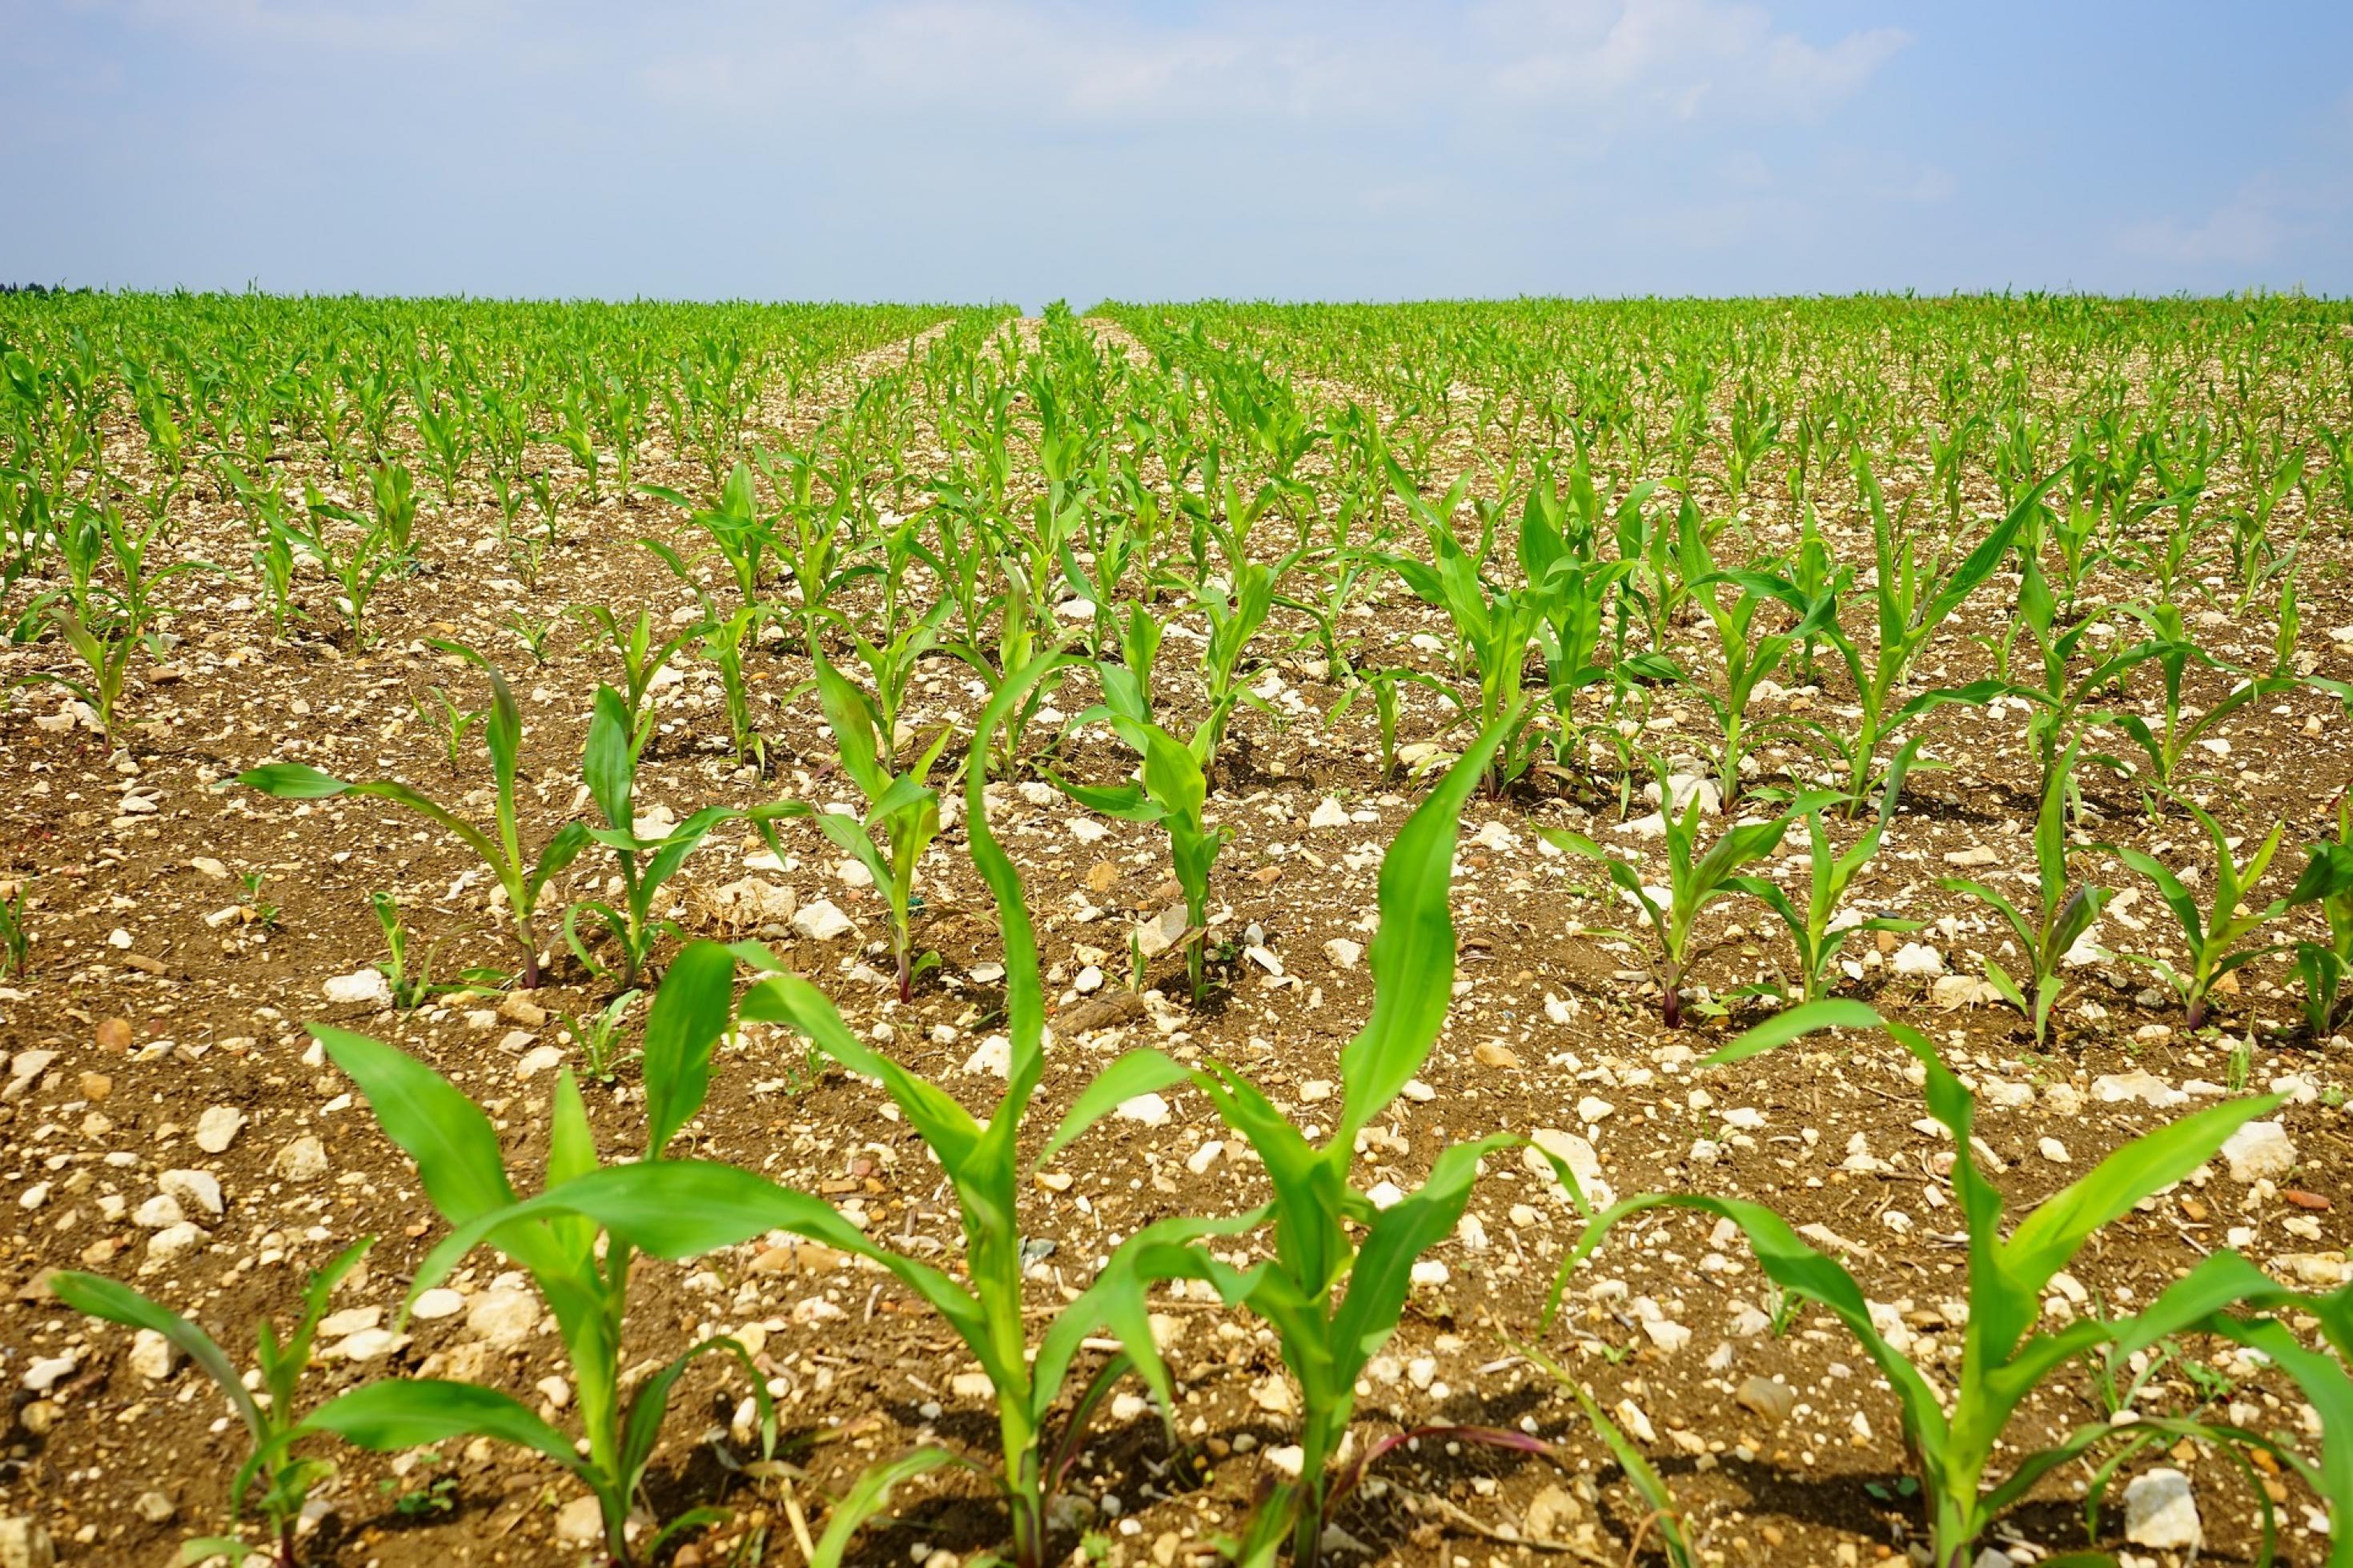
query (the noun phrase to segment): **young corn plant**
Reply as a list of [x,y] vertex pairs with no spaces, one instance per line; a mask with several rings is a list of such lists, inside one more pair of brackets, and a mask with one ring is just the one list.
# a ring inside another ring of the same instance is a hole
[[[325,499],[312,483],[306,481],[306,528],[295,523],[299,545],[316,561],[341,591],[333,602],[346,622],[353,648],[365,648],[372,639],[366,625],[366,610],[382,581],[403,564],[391,535],[349,509]],[[328,526],[332,521],[358,526],[359,537],[346,544],[339,542]]]
[[1942,887],[1982,901],[2000,915],[2013,931],[2025,963],[2025,974],[2015,980],[1990,953],[1984,960],[1987,981],[2031,1022],[2038,1048],[2047,1040],[2050,1017],[2065,989],[2062,963],[2094,925],[2114,890],[2088,884],[2071,885],[2067,849],[2065,799],[2078,746],[2072,740],[2047,773],[2034,835],[2040,900],[2031,919],[2007,897],[1983,883],[1966,879],[1940,878]]
[[[1449,903],[1459,816],[1518,714],[1512,712],[1477,737],[1401,829],[1383,858],[1378,882],[1379,925],[1368,955],[1375,992],[1369,1022],[1341,1051],[1342,1101],[1335,1127],[1318,1147],[1242,1075],[1219,1062],[1188,1071],[1161,1058],[1164,1082],[1188,1077],[1228,1124],[1261,1156],[1275,1198],[1252,1222],[1272,1219],[1275,1258],[1245,1271],[1201,1252],[1187,1260],[1227,1300],[1259,1314],[1274,1331],[1301,1396],[1300,1479],[1274,1486],[1229,1553],[1239,1568],[1264,1568],[1287,1543],[1294,1566],[1314,1568],[1333,1515],[1389,1440],[1349,1466],[1339,1463],[1363,1369],[1396,1330],[1408,1300],[1415,1261],[1454,1230],[1484,1156],[1519,1141],[1512,1133],[1452,1143],[1440,1152],[1420,1188],[1380,1208],[1352,1184],[1358,1141],[1425,1063],[1451,1005],[1455,939]],[[1546,1452],[1546,1446],[1515,1432],[1440,1426],[1419,1434]]]
[[1732,877],[1727,885],[1762,900],[1788,931],[1796,947],[1798,984],[1758,992],[1799,1002],[1818,1000],[1833,984],[1835,968],[1847,938],[1858,932],[1907,932],[1920,929],[1922,921],[1885,916],[1857,916],[1841,909],[1852,879],[1876,854],[1894,816],[1904,779],[1913,763],[1919,742],[1906,741],[1890,765],[1878,812],[1871,826],[1844,854],[1834,854],[1819,809],[1803,816],[1810,844],[1810,877],[1806,905],[1802,913],[1786,891],[1768,879],[1745,874]]
[[[995,898],[1006,949],[1008,1087],[985,1123],[942,1089],[858,1040],[823,994],[754,942],[732,951],[764,977],[743,996],[741,1020],[787,1025],[852,1072],[876,1079],[938,1160],[959,1201],[968,1284],[868,1237],[826,1202],[736,1167],[698,1161],[656,1161],[595,1171],[519,1205],[481,1214],[444,1245],[417,1277],[421,1286],[475,1237],[503,1237],[522,1219],[554,1225],[579,1215],[632,1246],[670,1258],[688,1257],[783,1228],[876,1263],[936,1311],[991,1379],[1002,1457],[993,1478],[1008,1507],[1013,1568],[1041,1568],[1060,1554],[1048,1551],[1050,1504],[1077,1462],[1091,1418],[1130,1370],[1141,1376],[1166,1411],[1174,1390],[1149,1326],[1146,1290],[1152,1280],[1201,1269],[1193,1241],[1245,1228],[1259,1216],[1225,1220],[1172,1218],[1148,1226],[1117,1247],[1093,1281],[1033,1336],[1028,1325],[1020,1198],[1033,1174],[1102,1117],[1130,1098],[1182,1081],[1186,1070],[1152,1051],[1129,1052],[1087,1084],[1029,1163],[1018,1150],[1044,1070],[1044,998],[1036,942],[1020,879],[989,830],[980,769],[965,773],[967,829],[973,858]],[[813,1568],[836,1568],[856,1526],[881,1507],[891,1485],[946,1463],[983,1468],[934,1446],[876,1468],[841,1502],[811,1559]],[[1053,1425],[1088,1339],[1107,1327],[1122,1346],[1088,1379],[1057,1436]],[[1050,662],[1042,658],[1008,681],[979,719],[976,755]],[[684,954],[656,998],[658,1010],[680,984]],[[708,1029],[714,1036],[726,1018],[723,990]],[[655,1082],[653,1034],[649,1030],[648,1084]]]
[[2337,1019],[2341,994],[2348,974],[2353,974],[2353,791],[2340,791],[2337,804],[2337,836],[2334,841],[2324,840],[2309,846],[2307,864],[2286,900],[2291,908],[2316,902],[2327,927],[2327,942],[2298,941],[2294,949],[2295,961],[2305,987],[2305,1013],[2313,1037],[2326,1038]]
[[[1942,561],[1921,562],[1914,535],[1891,517],[1870,466],[1859,463],[1856,476],[1873,517],[1876,556],[1873,592],[1877,621],[1876,646],[1868,655],[1857,637],[1834,618],[1820,629],[1847,668],[1862,714],[1844,729],[1821,731],[1822,742],[1846,777],[1844,788],[1850,815],[1870,795],[1880,775],[1878,755],[1885,742],[1923,714],[1948,703],[1983,704],[2004,689],[1994,680],[1921,691],[1898,703],[1897,695],[1914,661],[1937,632],[2000,565],[2056,473],[2031,489],[1978,545],[1947,570]],[[1792,598],[1791,609],[1807,616],[1813,606]]]
[[574,606],[571,612],[585,628],[600,631],[622,666],[623,681],[619,689],[631,721],[633,733],[649,730],[653,719],[647,703],[654,680],[681,647],[704,637],[712,628],[706,622],[695,621],[665,640],[656,640],[649,611],[640,609],[634,623],[626,623],[610,608],[601,605]]
[[[633,796],[638,759],[651,731],[612,687],[600,685],[594,703],[583,756],[583,779],[607,826],[586,830],[588,839],[613,851],[616,874],[621,885],[618,901],[590,898],[567,908],[562,923],[566,944],[587,970],[601,979],[616,978],[624,988],[634,987],[649,964],[656,945],[664,935],[680,935],[674,921],[655,913],[653,904],[663,888],[718,825],[741,816],[776,816],[775,808],[755,808],[750,813],[722,805],[705,806],[657,837],[640,837]],[[583,916],[602,929],[620,955],[617,967],[602,963],[580,931]]]
[[[2184,719],[2181,689],[2191,660],[2229,674],[2240,673],[2197,647],[2189,636],[2179,608],[2170,604],[2126,607],[2149,627],[2158,647],[2152,651],[2161,680],[2161,710],[2154,719],[2133,713],[2118,714],[2116,721],[2147,759],[2150,775],[2158,792],[2169,792],[2187,780],[2181,764],[2192,749],[2227,718],[2252,704],[2265,701],[2297,684],[2293,674],[2274,674],[2242,679],[2235,688],[2201,713]],[[2294,631],[2289,628],[2286,635],[2292,647]]]
[[[1599,862],[1623,896],[1640,909],[1658,944],[1651,969],[1662,994],[1662,1018],[1667,1028],[1680,1027],[1683,1017],[1683,983],[1695,956],[1693,946],[1699,915],[1714,902],[1750,889],[1738,870],[1779,848],[1793,821],[1837,802],[1839,795],[1819,793],[1803,795],[1774,819],[1730,826],[1703,852],[1697,840],[1704,802],[1700,787],[1691,786],[1678,806],[1677,782],[1662,763],[1658,770],[1670,880],[1663,889],[1645,886],[1635,865],[1619,858],[1590,839],[1566,829],[1540,829],[1546,838],[1563,849]],[[1883,796],[1883,813],[1889,809],[1893,794]]]
[[[692,1362],[713,1352],[734,1358],[750,1379],[765,1453],[773,1451],[776,1426],[765,1384],[738,1341],[722,1335],[698,1342],[630,1390],[625,1386],[623,1341],[634,1249],[626,1237],[575,1213],[538,1214],[518,1201],[497,1131],[479,1106],[421,1061],[364,1037],[313,1024],[311,1032],[366,1099],[385,1133],[415,1161],[427,1197],[453,1231],[419,1266],[409,1300],[445,1278],[476,1245],[486,1242],[530,1276],[554,1317],[574,1375],[583,1442],[576,1443],[510,1394],[474,1384],[412,1376],[367,1384],[313,1411],[300,1429],[331,1432],[361,1447],[387,1452],[480,1435],[531,1449],[569,1472],[598,1500],[607,1563],[654,1562],[671,1534],[713,1521],[717,1510],[696,1510],[667,1523],[639,1553],[629,1528],[676,1382]],[[648,1017],[643,1051],[647,1136],[634,1170],[659,1171],[670,1143],[700,1110],[709,1089],[712,1049],[728,1025],[735,962],[723,947],[704,942],[686,949],[673,964]],[[542,1196],[554,1197],[603,1166],[576,1081],[567,1068],[557,1080],[552,1111]]]
[[[2094,1421],[2038,1449],[2006,1441],[2016,1412],[2052,1378],[2085,1353],[2114,1342],[2142,1349],[2173,1333],[2198,1331],[2274,1343],[2286,1333],[2266,1319],[2250,1322],[2225,1310],[2239,1300],[2283,1293],[2241,1256],[2220,1252],[2162,1290],[2136,1319],[2075,1318],[2035,1332],[2049,1281],[2107,1226],[2212,1157],[2237,1129],[2283,1103],[2278,1095],[2219,1103],[2132,1141],[2005,1229],[2005,1198],[1979,1169],[1973,1142],[1974,1099],[1918,1030],[1885,1022],[1861,1003],[1825,999],[1788,1010],[1707,1058],[1708,1065],[1736,1064],[1822,1028],[1883,1028],[1922,1065],[1929,1113],[1953,1134],[1952,1209],[1966,1225],[1968,1314],[1962,1360],[1949,1383],[1887,1340],[1856,1279],[1765,1205],[1699,1194],[1647,1194],[1624,1200],[1593,1218],[1556,1279],[1545,1319],[1548,1326],[1574,1269],[1628,1216],[1665,1209],[1688,1209],[1731,1222],[1744,1233],[1766,1277],[1788,1296],[1820,1308],[1843,1326],[1897,1396],[1907,1458],[1927,1510],[1932,1568],[1969,1568],[1982,1536],[2051,1473],[2110,1444],[2140,1445],[2137,1426]],[[2353,1408],[2353,1384],[2328,1406],[2336,1417]],[[2008,1460],[2007,1474],[1993,1474],[1998,1453]]]
[[2242,901],[2261,880],[2282,841],[2286,824],[2276,822],[2248,860],[2240,864],[2221,826],[2196,804],[2175,797],[2206,831],[2213,848],[2211,910],[2202,912],[2189,887],[2168,867],[2150,854],[2131,847],[2104,844],[2100,847],[2150,881],[2179,924],[2186,950],[2186,968],[2168,960],[2119,952],[2116,956],[2147,968],[2181,997],[2187,1010],[2186,1026],[2194,1031],[2206,1024],[2216,984],[2247,964],[2280,950],[2278,946],[2244,946],[2245,940],[2285,912],[2289,901],[2279,898],[2258,910],[2246,910]]
[[875,700],[818,654],[815,663],[820,702],[834,734],[841,767],[869,802],[862,820],[826,810],[807,813],[818,829],[861,865],[887,900],[901,1002],[911,1001],[913,979],[939,963],[935,952],[917,956],[913,952],[912,920],[916,900],[913,886],[923,858],[942,829],[939,794],[926,780],[950,736],[945,727],[904,773],[897,772],[887,723]]
[[68,1271],[50,1276],[48,1289],[64,1305],[82,1314],[158,1334],[213,1380],[246,1429],[250,1450],[230,1483],[231,1515],[243,1517],[248,1494],[260,1488],[252,1504],[267,1528],[263,1543],[249,1543],[238,1535],[201,1537],[184,1543],[180,1560],[192,1564],[220,1554],[238,1563],[258,1552],[288,1568],[297,1562],[297,1531],[311,1491],[335,1472],[331,1462],[296,1455],[295,1446],[309,1434],[297,1401],[301,1378],[311,1363],[314,1337],[335,1288],[374,1244],[366,1237],[307,1278],[296,1327],[282,1342],[267,1318],[256,1328],[257,1385],[251,1385],[213,1338],[195,1323],[127,1286],[99,1275]]
[[[1206,995],[1205,947],[1210,873],[1219,851],[1233,834],[1229,826],[1210,826],[1206,820],[1208,781],[1202,757],[1142,714],[1127,669],[1109,665],[1098,667],[1108,700],[1105,705],[1080,716],[1100,715],[1141,759],[1135,779],[1115,786],[1085,786],[1049,774],[1053,783],[1080,805],[1117,819],[1160,826],[1167,834],[1172,867],[1187,911],[1186,952],[1188,981],[1197,1005]],[[1197,738],[1207,742],[1206,726]]]
[[1391,488],[1421,526],[1433,555],[1430,564],[1403,554],[1382,556],[1383,563],[1421,600],[1447,614],[1453,637],[1452,663],[1478,682],[1475,700],[1447,693],[1482,734],[1507,711],[1518,717],[1518,725],[1497,752],[1489,787],[1496,793],[1526,770],[1534,756],[1520,742],[1529,711],[1520,700],[1529,645],[1551,624],[1550,577],[1516,588],[1493,586],[1482,574],[1493,552],[1492,531],[1484,530],[1475,556],[1457,541],[1450,520],[1468,491],[1471,476],[1463,475],[1433,509],[1392,457],[1389,460]]
[[[2038,796],[2048,794],[2053,775],[2071,773],[2079,734],[2085,724],[2113,721],[2093,705],[2104,692],[2120,685],[2133,668],[2149,659],[2168,657],[2173,646],[2158,639],[2147,639],[2099,660],[2086,673],[2072,673],[2079,651],[2093,630],[2107,624],[2097,613],[2063,629],[2058,625],[2059,610],[2036,559],[2021,552],[2022,576],[2016,625],[2031,636],[2041,660],[2042,684],[2013,683],[2010,692],[2037,705],[2028,721],[2028,734],[2041,763],[2042,777]],[[2121,773],[2121,766],[2104,757],[2095,759]]]
[[136,627],[121,616],[87,620],[62,603],[49,605],[49,617],[62,639],[82,665],[85,675],[79,679],[44,670],[24,678],[18,684],[47,682],[61,687],[87,706],[102,733],[113,738],[132,655],[139,644]]
[[423,695],[412,697],[412,710],[418,722],[440,745],[451,773],[459,772],[465,739],[470,731],[486,718],[487,710],[461,708],[441,686],[428,686]]
[[536,988],[541,979],[540,944],[534,920],[544,888],[591,842],[586,823],[566,822],[531,857],[522,842],[516,789],[522,727],[519,708],[502,675],[478,653],[448,645],[483,668],[491,686],[491,700],[484,729],[496,789],[493,830],[489,833],[398,779],[384,778],[354,783],[339,780],[307,763],[283,762],[266,763],[240,773],[229,782],[282,800],[311,801],[350,795],[386,800],[433,820],[471,849],[504,891],[515,939],[523,952],[520,983],[524,989]]
[[581,1054],[583,1072],[592,1080],[608,1085],[616,1080],[619,1067],[641,1054],[634,1050],[623,1051],[620,1037],[628,1010],[642,993],[627,989],[597,1010],[583,1015],[558,1013]]
[[466,988],[461,985],[438,984],[431,980],[433,963],[446,936],[417,951],[417,936],[408,927],[393,893],[379,891],[369,894],[371,908],[382,933],[388,956],[374,965],[385,976],[394,1006],[400,1011],[412,1011],[426,1005],[435,995]]
[[0,978],[22,977],[29,973],[29,957],[32,935],[25,915],[34,878],[22,876],[0,886]]

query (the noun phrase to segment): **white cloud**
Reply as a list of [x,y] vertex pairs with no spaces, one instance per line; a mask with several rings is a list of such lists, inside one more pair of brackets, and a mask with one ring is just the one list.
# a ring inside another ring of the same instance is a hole
[[1849,98],[1911,39],[1901,28],[1877,27],[1852,32],[1824,46],[1776,27],[1765,6],[1745,0],[1492,0],[1479,11],[1479,26],[1494,47],[1493,86],[1505,96],[1524,102],[1592,111],[1627,103],[1650,104],[1684,120],[1716,112],[1756,118],[1815,120]]
[[2128,254],[2170,264],[2197,267],[2260,265],[2276,258],[2288,229],[2281,192],[2265,180],[2242,184],[2232,196],[2202,218],[2189,221],[2172,216],[2151,218],[2129,226],[2118,236],[2118,245]]

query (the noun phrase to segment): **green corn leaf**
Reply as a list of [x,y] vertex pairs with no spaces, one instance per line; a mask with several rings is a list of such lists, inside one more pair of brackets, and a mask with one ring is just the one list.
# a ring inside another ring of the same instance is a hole
[[866,1469],[830,1512],[826,1529],[810,1559],[808,1568],[838,1568],[855,1531],[887,1505],[890,1491],[901,1483],[946,1465],[964,1462],[943,1447],[926,1447]]
[[462,1436],[483,1436],[531,1449],[572,1472],[586,1472],[569,1438],[510,1395],[471,1384],[437,1379],[389,1378],[365,1384],[316,1409],[301,1425],[303,1429],[329,1432],[361,1447],[383,1453],[417,1447]]
[[2215,1153],[2240,1127],[2278,1108],[2286,1097],[2274,1094],[2216,1105],[2191,1113],[2140,1137],[2113,1152],[2088,1173],[2040,1205],[2022,1220],[2000,1253],[2005,1274],[2025,1290],[2037,1294],[2093,1233],[2131,1209],[2139,1200],[2181,1180]]
[[1451,1144],[1439,1154],[1423,1185],[1373,1218],[1349,1273],[1347,1295],[1334,1318],[1332,1332],[1338,1376],[1350,1383],[1395,1331],[1410,1287],[1410,1269],[1422,1254],[1451,1232],[1468,1201],[1479,1162],[1490,1152],[1522,1142],[1515,1134],[1495,1134],[1473,1142]]
[[312,800],[334,797],[355,788],[353,784],[337,779],[314,767],[299,763],[282,762],[263,764],[237,774],[233,782],[279,799]]
[[1155,1049],[1145,1047],[1124,1053],[1087,1084],[1033,1161],[1032,1169],[1041,1168],[1092,1124],[1127,1100],[1191,1079],[1192,1070]]
[[78,1271],[61,1271],[48,1277],[48,1288],[57,1300],[79,1313],[160,1334],[209,1375],[227,1396],[257,1442],[268,1432],[265,1418],[227,1355],[199,1326],[131,1288],[104,1277]]
[[700,1110],[708,1093],[712,1050],[728,1026],[736,959],[725,946],[711,941],[690,943],[670,963],[647,1017],[642,1062],[649,1126],[647,1151],[655,1158]]
[[357,1084],[387,1136],[416,1162],[423,1184],[438,1212],[455,1226],[513,1203],[514,1194],[506,1174],[495,1129],[480,1107],[429,1068],[405,1053],[365,1037],[322,1024],[307,1026],[336,1066]]
[[1481,733],[1404,825],[1384,857],[1378,880],[1379,925],[1367,955],[1375,993],[1370,1019],[1340,1053],[1345,1101],[1332,1144],[1344,1150],[1418,1071],[1437,1037],[1451,999],[1455,936],[1450,900],[1452,863],[1461,811],[1521,707],[1515,702],[1510,714]]
[[633,831],[633,786],[637,760],[631,721],[624,699],[609,686],[599,685],[595,700],[583,757],[583,775],[593,797],[612,829],[625,835]]
[[1702,1066],[1721,1066],[1748,1059],[1807,1035],[1826,1029],[1868,1029],[1879,1026],[1883,1021],[1879,1014],[1864,1003],[1831,998],[1806,1003],[1786,1010],[1743,1033],[1705,1058]]

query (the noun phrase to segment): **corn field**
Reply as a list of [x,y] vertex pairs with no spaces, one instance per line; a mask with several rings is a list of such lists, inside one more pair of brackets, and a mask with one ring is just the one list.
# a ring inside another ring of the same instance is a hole
[[31,291],[0,296],[0,1139],[12,1211],[0,1563],[1085,1565],[2353,1563],[2353,308],[2295,296],[2134,300],[2054,296],[1047,309],[527,303]]

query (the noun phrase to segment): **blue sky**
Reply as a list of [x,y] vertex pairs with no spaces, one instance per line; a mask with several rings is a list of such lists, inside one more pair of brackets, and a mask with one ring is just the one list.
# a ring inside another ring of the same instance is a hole
[[2161,292],[2265,286],[2353,293],[2353,5],[1796,3],[1792,0],[1284,0],[1068,4],[1061,0],[774,0],[768,4],[506,0],[0,0],[10,104],[0,129],[0,279],[119,286],[501,295],[889,299],[1330,298],[2046,288]]

